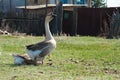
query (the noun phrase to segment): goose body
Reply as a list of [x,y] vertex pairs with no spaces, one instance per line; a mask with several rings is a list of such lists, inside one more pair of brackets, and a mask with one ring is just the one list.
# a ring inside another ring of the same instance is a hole
[[49,27],[49,23],[53,18],[53,16],[51,15],[47,15],[45,19],[45,34],[46,32],[45,40],[41,42],[35,44],[27,45],[26,47],[27,53],[31,59],[37,63],[37,61],[41,61],[43,64],[43,61],[46,55],[50,54],[56,47],[56,42],[50,31]]

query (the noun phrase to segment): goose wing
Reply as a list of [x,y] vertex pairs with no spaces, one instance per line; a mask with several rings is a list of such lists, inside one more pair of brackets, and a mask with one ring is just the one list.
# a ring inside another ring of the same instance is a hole
[[43,49],[39,55],[40,57],[44,57],[48,54],[50,53],[50,47],[48,45],[47,47]]
[[43,42],[41,42],[39,43],[26,46],[27,52],[31,59],[32,58],[34,61],[35,57],[40,57],[38,58],[43,57],[46,55],[50,52],[50,44],[52,43],[45,41]]
[[35,44],[28,45],[25,47],[29,50],[35,51],[36,50],[41,50],[45,48],[49,45],[49,42],[46,42],[45,41]]

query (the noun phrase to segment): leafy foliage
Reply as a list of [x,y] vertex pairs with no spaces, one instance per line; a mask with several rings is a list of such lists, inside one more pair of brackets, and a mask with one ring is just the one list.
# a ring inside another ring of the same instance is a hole
[[95,8],[106,7],[106,5],[105,0],[92,0],[93,2],[93,6],[91,6]]

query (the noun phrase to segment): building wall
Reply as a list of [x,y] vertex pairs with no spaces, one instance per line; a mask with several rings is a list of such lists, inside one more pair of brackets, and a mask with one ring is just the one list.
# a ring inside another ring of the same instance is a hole
[[[27,1],[29,5],[33,5],[40,4],[46,4],[46,0],[29,0]],[[48,4],[49,2],[49,0],[48,0]]]
[[25,3],[24,0],[1,0],[0,2],[0,4],[1,2],[0,7],[4,7],[2,8],[0,8],[0,11],[4,11],[5,13],[10,11],[13,10],[11,11],[16,10],[14,9],[18,6],[22,6],[26,4]]
[[[7,12],[11,10],[12,8],[12,10],[16,8],[18,6],[24,6],[25,4],[25,0],[0,0],[0,11],[4,10],[4,12]],[[46,0],[26,0],[27,2],[26,3],[27,5],[31,5],[44,4],[46,3]],[[83,0],[84,4],[88,4],[89,7],[91,4],[91,0]],[[72,4],[73,2],[73,0],[60,0],[66,3]],[[48,3],[55,4],[55,0],[48,0]],[[80,1],[81,1],[82,0],[80,0]],[[10,3],[10,1],[11,1],[11,2]]]
[[[17,6],[24,6],[25,4],[25,0],[4,0],[0,0],[0,11],[3,11],[4,9],[4,12],[7,12],[11,10],[15,10]],[[29,5],[33,5],[42,4],[46,4],[46,0],[26,0],[27,1],[26,4]],[[49,2],[49,0],[48,0],[48,4]],[[37,3],[35,2],[37,1]]]
[[50,5],[51,4],[55,4],[55,0],[49,0]]
[[[91,0],[76,0],[75,4],[88,4],[89,7],[91,4]],[[59,0],[61,1],[65,4],[73,4],[73,0]],[[49,3],[54,4],[55,4],[55,0],[49,0]]]

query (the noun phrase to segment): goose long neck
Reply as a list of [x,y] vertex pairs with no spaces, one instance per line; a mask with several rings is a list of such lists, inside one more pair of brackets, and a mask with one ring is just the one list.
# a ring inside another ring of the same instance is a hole
[[50,31],[49,25],[49,21],[47,20],[45,20],[45,30],[46,36],[46,40],[54,39]]

